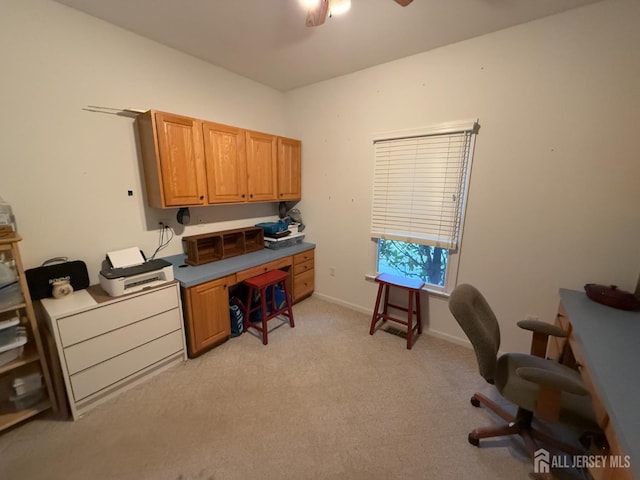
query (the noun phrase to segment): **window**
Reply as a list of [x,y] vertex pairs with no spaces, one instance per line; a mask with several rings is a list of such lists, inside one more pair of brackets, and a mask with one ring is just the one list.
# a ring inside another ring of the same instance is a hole
[[377,240],[377,271],[389,273],[410,278],[421,278],[434,290],[449,291],[455,284],[455,272],[457,268],[457,254],[459,250],[475,137],[479,127],[477,121],[466,121],[423,129],[383,134],[374,139],[375,160],[371,228],[371,237]]

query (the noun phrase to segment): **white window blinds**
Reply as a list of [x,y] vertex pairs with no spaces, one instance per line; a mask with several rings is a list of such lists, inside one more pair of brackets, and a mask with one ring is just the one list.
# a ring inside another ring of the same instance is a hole
[[458,246],[474,141],[479,125],[474,121],[432,128],[421,134],[406,132],[374,140],[375,154],[371,237],[429,245],[455,250]]

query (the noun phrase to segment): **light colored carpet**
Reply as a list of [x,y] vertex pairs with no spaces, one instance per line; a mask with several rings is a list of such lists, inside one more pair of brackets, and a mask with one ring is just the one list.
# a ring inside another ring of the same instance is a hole
[[493,423],[488,411],[470,406],[469,397],[477,390],[486,391],[486,385],[478,374],[472,350],[423,334],[409,351],[403,338],[381,331],[369,336],[369,316],[312,297],[294,306],[296,328],[284,325],[270,333],[268,347],[249,333],[232,339],[204,355],[173,368],[97,407],[77,421],[60,421],[46,414],[0,435],[0,478],[15,480],[44,479],[63,480],[112,479],[135,480],[370,479],[526,479],[533,466],[516,440],[487,441],[480,449],[467,444],[467,433],[475,427]]

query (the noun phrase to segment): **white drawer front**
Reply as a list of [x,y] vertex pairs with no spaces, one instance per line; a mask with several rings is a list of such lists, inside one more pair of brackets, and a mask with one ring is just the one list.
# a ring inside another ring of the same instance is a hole
[[179,309],[174,309],[129,325],[119,329],[74,345],[65,349],[64,354],[69,376],[82,370],[121,354],[162,336],[181,328],[181,319]]
[[177,285],[167,288],[163,288],[131,298],[125,297],[120,301],[97,307],[91,310],[59,319],[57,323],[63,347],[69,346],[87,339],[122,327],[134,322],[177,307],[178,303]]
[[137,348],[71,376],[70,380],[74,398],[76,402],[129,376],[183,349],[182,331],[179,330]]

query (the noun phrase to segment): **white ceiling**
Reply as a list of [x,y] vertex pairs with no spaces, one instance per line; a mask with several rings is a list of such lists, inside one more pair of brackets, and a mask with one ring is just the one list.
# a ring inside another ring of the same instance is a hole
[[55,0],[138,34],[279,90],[285,91],[359,70],[595,2],[600,0],[415,0],[408,7],[401,7],[392,0],[352,0],[351,10],[344,15],[327,19],[324,25],[310,28],[305,26],[306,11],[299,0]]

